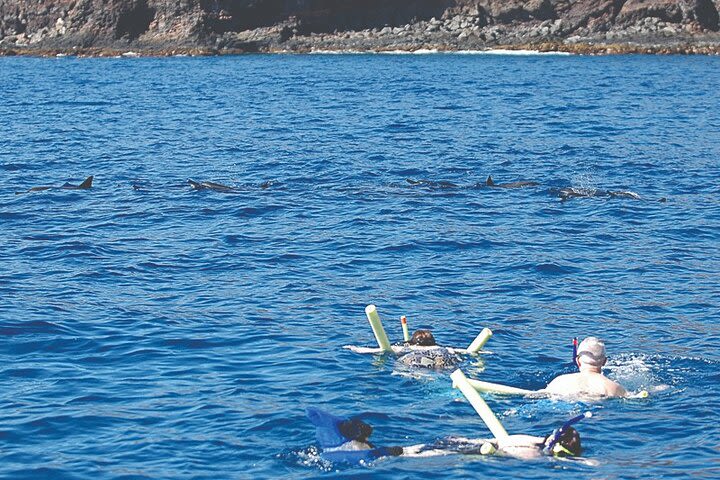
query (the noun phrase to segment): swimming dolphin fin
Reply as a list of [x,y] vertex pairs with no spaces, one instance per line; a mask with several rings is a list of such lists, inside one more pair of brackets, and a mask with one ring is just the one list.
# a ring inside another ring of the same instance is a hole
[[486,186],[495,186],[495,184],[491,176],[488,176],[487,180],[486,181]]
[[79,185],[73,185],[68,182],[67,182],[60,187],[60,189],[78,190],[83,189],[90,189],[92,186],[93,176],[89,176],[88,178]]
[[89,176],[76,188],[81,189],[90,189],[92,186],[93,179],[94,177],[93,176]]

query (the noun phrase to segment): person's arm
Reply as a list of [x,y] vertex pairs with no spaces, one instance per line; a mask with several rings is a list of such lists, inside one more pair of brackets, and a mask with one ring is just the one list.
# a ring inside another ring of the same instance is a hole
[[618,383],[610,380],[609,396],[618,397],[627,397],[628,393],[625,388]]
[[544,439],[543,437],[519,434],[516,434],[497,440],[497,447],[499,452],[506,455],[518,458],[534,458],[542,455],[542,451]]
[[398,456],[403,455],[404,451],[403,447],[397,446],[393,446],[389,447],[379,447],[374,450],[378,458],[386,456]]

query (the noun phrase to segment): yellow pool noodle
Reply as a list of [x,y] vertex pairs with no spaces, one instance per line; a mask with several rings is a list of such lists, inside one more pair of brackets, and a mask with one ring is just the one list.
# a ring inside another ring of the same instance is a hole
[[508,437],[508,433],[499,421],[490,408],[468,381],[463,372],[459,368],[450,375],[453,383],[463,394],[479,415],[493,435],[497,439],[502,439]]
[[375,305],[369,305],[365,308],[365,312],[377,341],[379,348],[386,352],[391,352],[393,351],[378,314]]
[[409,342],[410,338],[407,322],[406,317],[405,315],[401,316],[401,322],[403,334],[403,337],[405,342]]
[[630,395],[630,398],[646,398],[649,396],[649,392],[646,390],[642,390],[637,393],[633,395]]
[[493,334],[489,328],[484,328],[480,333],[474,340],[467,349],[467,353],[474,354],[481,350]]
[[486,442],[487,443],[483,443],[481,447],[480,452],[482,455],[491,455],[495,453],[497,451],[493,444]]

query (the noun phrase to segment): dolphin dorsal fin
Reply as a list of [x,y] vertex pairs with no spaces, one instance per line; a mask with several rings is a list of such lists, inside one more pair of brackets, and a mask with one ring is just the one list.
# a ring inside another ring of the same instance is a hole
[[80,189],[88,189],[92,187],[93,178],[95,178],[93,176],[89,176],[77,187]]
[[495,184],[491,176],[488,176],[487,180],[486,181],[486,186],[494,186]]

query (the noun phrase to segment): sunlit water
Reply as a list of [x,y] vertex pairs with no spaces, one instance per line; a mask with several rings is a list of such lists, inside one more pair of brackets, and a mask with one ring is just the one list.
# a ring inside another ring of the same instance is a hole
[[[6,478],[463,478],[717,478],[720,474],[720,429],[717,419],[720,390],[720,228],[720,122],[719,59],[707,57],[315,56],[143,59],[0,59],[0,373],[0,473]],[[584,403],[488,396],[487,401],[510,432],[542,435],[584,409],[595,415],[579,425],[587,461],[532,461],[466,456],[385,459],[366,466],[329,465],[318,458],[313,430],[303,410],[314,405],[340,415],[369,412],[377,445],[411,445],[453,435],[484,438],[490,434],[460,394],[450,388],[449,371],[419,376],[395,367],[393,360],[344,350],[343,345],[374,345],[363,309],[376,303],[392,340],[400,339],[399,315],[407,315],[410,328],[431,327],[442,344],[465,347],[485,325],[495,330],[486,355],[461,364],[470,377],[538,389],[557,374],[570,371],[571,337],[594,334],[606,339],[611,360],[607,372],[633,390],[648,389],[648,399]],[[642,199],[606,197],[558,199],[558,191],[566,186],[589,191],[633,191]],[[76,184],[94,174],[91,191],[51,190],[15,195],[34,186]],[[531,179],[541,185],[522,189],[480,188],[490,173],[497,183]],[[191,190],[188,178],[238,187],[234,194]]]

